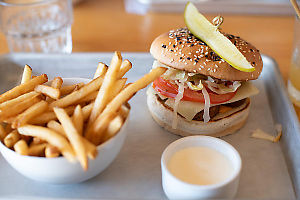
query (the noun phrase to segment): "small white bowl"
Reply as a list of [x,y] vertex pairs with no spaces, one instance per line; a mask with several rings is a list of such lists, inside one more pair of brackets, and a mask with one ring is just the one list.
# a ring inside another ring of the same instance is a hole
[[[161,158],[162,182],[163,189],[166,195],[170,199],[214,199],[233,198],[236,194],[238,188],[239,180],[240,173],[242,165],[241,159],[239,153],[235,150],[233,146],[224,141],[220,139],[208,136],[189,136],[177,140],[169,145],[164,151]],[[224,155],[231,161],[233,168],[233,172],[231,176],[224,181],[217,184],[207,185],[201,185],[191,184],[183,181],[174,176],[168,169],[168,163],[172,156],[177,152],[188,147],[207,147],[216,150]]]
[[[87,171],[84,171],[79,163],[80,162],[71,163],[63,157],[53,158],[46,158],[30,156],[22,156],[18,154],[14,151],[10,149],[5,146],[0,141],[0,150],[3,156],[12,167],[17,171],[28,178],[43,182],[59,184],[65,184],[76,183],[84,181],[89,179],[97,175],[109,166],[116,157],[120,151],[122,147],[127,134],[126,127],[128,122],[129,116],[128,116],[120,131],[113,137],[104,143],[97,147],[98,152],[98,156],[93,160],[89,160],[89,166]],[[63,78],[64,85],[69,85],[81,82],[87,83],[91,80],[87,79],[77,78]]]

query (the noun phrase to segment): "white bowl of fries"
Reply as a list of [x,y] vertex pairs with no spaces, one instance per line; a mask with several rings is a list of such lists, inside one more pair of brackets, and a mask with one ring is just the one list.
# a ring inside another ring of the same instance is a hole
[[[126,135],[126,125],[128,122],[128,116],[124,121],[116,120],[110,128],[110,134],[114,134],[113,132],[121,126],[123,126],[116,135],[98,146],[97,147],[97,152],[93,152],[90,157],[94,157],[94,159],[90,159],[88,169],[84,171],[79,162],[71,162],[63,156],[51,158],[39,157],[36,156],[43,156],[43,151],[45,151],[47,147],[46,143],[38,144],[28,148],[31,156],[20,155],[13,150],[9,148],[1,142],[0,145],[0,150],[3,156],[11,166],[23,175],[31,179],[44,182],[60,184],[64,184],[81,182],[89,179],[97,175],[110,165],[111,162],[115,159],[123,145]],[[80,83],[79,85],[85,84],[89,82],[89,79],[75,78],[67,78],[63,80],[65,85],[72,85]],[[47,113],[38,118],[40,121],[47,120]],[[55,126],[60,124],[54,122],[52,129],[60,129]],[[40,131],[37,127],[36,131]],[[36,123],[42,123],[41,121]],[[96,156],[97,154],[102,156]]]
[[123,77],[132,66],[128,60],[123,61],[120,52],[115,52],[109,67],[100,62],[92,80],[79,78],[65,78],[57,77],[48,82],[48,78],[45,74],[35,77],[31,76],[32,69],[26,65],[23,74],[21,84],[6,92],[0,96],[0,150],[3,156],[11,166],[26,177],[43,182],[64,184],[81,182],[95,176],[104,170],[115,159],[123,145],[126,135],[125,126],[128,122],[130,107],[127,102],[137,91],[145,87],[167,70],[162,68],[156,68],[134,83],[126,85],[127,79]]

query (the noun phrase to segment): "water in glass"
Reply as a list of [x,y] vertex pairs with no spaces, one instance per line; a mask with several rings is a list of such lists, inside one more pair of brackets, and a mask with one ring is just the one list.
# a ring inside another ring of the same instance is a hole
[[290,69],[288,84],[288,91],[290,98],[295,105],[300,107],[300,21],[296,16],[295,25],[295,29],[294,48]]
[[41,0],[33,3],[13,4],[2,3],[0,12],[1,14],[1,26],[6,38],[9,48],[11,52],[32,52],[55,53],[71,53],[72,49],[71,24],[72,24],[72,5],[70,0]]

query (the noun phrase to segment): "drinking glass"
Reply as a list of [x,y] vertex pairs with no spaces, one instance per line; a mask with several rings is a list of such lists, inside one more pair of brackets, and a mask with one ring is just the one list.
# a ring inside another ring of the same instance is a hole
[[54,53],[72,53],[72,47],[71,26],[73,21],[72,4],[72,0],[0,0],[0,27],[3,33],[5,34],[8,45],[11,52],[31,52]]
[[295,28],[294,37],[294,48],[292,56],[291,64],[290,69],[288,84],[288,91],[290,98],[295,105],[299,107],[300,107],[300,21],[298,17],[296,15],[294,30]]

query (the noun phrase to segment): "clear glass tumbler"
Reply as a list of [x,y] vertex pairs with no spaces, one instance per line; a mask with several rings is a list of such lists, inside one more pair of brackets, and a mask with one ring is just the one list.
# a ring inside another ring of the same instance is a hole
[[296,16],[294,30],[295,28],[294,37],[294,46],[291,63],[289,76],[288,85],[288,91],[290,98],[295,105],[299,107],[300,107],[300,21],[298,17],[297,18]]
[[3,33],[5,34],[8,45],[11,52],[29,52],[52,53],[72,53],[72,45],[71,26],[73,21],[72,4],[72,0],[0,0],[0,26]]

